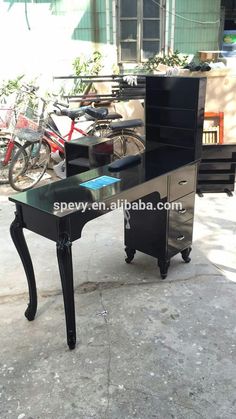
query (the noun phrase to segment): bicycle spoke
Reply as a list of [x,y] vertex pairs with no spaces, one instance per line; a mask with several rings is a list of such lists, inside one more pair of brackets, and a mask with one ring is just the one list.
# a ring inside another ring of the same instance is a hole
[[8,183],[8,177],[9,167],[11,162],[14,157],[14,156],[21,146],[18,142],[14,141],[13,146],[7,161],[5,161],[6,157],[6,154],[9,153],[9,148],[10,138],[6,137],[0,137],[0,184],[3,184]]
[[[43,141],[42,143],[28,144],[22,147],[16,155],[11,165],[9,172],[9,180],[12,187],[16,190],[21,191],[29,189],[36,185],[42,177],[46,170],[50,157],[50,148],[48,144]],[[23,153],[23,149],[26,153],[26,157]]]
[[130,155],[134,155],[139,154],[143,152],[145,148],[144,143],[141,137],[140,138],[137,134],[127,130],[123,130],[122,132],[114,132],[110,135],[108,137],[112,139],[113,139],[113,146],[114,158],[121,158]]

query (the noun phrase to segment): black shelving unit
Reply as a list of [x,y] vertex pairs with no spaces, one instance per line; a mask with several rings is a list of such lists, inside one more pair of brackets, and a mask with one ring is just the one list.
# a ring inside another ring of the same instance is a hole
[[204,116],[205,92],[206,78],[201,78],[177,77],[179,78],[159,77],[154,78],[146,77],[146,130],[147,148],[153,146],[153,143],[157,143],[170,146],[179,147],[192,150],[194,158],[201,158],[203,124]]

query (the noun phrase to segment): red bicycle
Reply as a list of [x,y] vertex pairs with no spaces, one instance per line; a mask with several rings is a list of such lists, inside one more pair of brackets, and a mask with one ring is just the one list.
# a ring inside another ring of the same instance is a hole
[[35,86],[27,85],[22,85],[18,92],[16,96],[14,105],[12,107],[8,106],[4,106],[0,107],[0,184],[4,184],[8,183],[8,173],[11,161],[14,156],[19,149],[21,149],[22,144],[13,134],[13,128],[15,125],[21,108],[24,106],[24,111],[25,111],[29,103],[34,96],[37,89]]
[[[14,156],[9,168],[9,182],[13,189],[20,191],[28,190],[37,184],[42,178],[47,168],[51,155],[53,156],[57,151],[62,159],[64,155],[64,143],[71,140],[74,133],[78,133],[82,136],[101,135],[110,138],[113,145],[111,148],[114,154],[114,158],[119,158],[129,154],[135,154],[143,152],[144,148],[144,143],[142,138],[133,130],[144,123],[140,119],[117,122],[111,122],[115,119],[122,116],[118,114],[113,114],[109,116],[107,108],[94,109],[88,106],[77,109],[60,109],[64,105],[57,102],[53,104],[58,109],[50,113],[45,121],[44,114],[47,102],[43,99],[43,107],[36,130],[29,128],[20,129],[16,134],[24,143]],[[61,135],[55,123],[52,118],[53,113],[59,116],[66,116],[71,119],[70,131],[64,136]],[[86,114],[91,120],[91,125],[87,131],[82,130],[76,123],[81,116]]]

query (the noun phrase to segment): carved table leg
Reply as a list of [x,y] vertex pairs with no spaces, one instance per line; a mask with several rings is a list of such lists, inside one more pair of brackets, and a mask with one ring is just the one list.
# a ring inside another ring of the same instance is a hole
[[10,233],[15,246],[21,259],[25,272],[27,278],[29,293],[29,303],[25,313],[26,318],[30,321],[34,320],[35,315],[37,310],[37,293],[34,272],[32,262],[28,248],[24,237],[22,225],[19,214],[15,211],[15,219],[12,223],[10,227]]
[[168,259],[158,259],[158,265],[160,269],[161,278],[164,279],[167,277],[168,269],[170,264],[170,260]]
[[63,234],[60,239],[57,243],[57,255],[59,268],[61,279],[63,295],[65,312],[66,321],[67,337],[67,342],[70,349],[74,349],[76,342],[76,332],[75,315],[74,298],[73,275],[71,246],[71,244],[68,234]]
[[189,255],[192,249],[193,248],[189,247],[187,248],[182,251],[181,252],[182,257],[185,263],[189,263],[191,261],[191,257],[190,259]]
[[128,247],[126,247],[125,250],[127,256],[126,260],[125,258],[126,263],[130,263],[133,259],[136,252],[136,250],[134,249],[132,249]]

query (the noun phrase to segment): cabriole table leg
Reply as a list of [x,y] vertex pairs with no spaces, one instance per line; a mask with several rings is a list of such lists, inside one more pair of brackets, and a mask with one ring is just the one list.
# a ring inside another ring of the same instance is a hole
[[28,248],[25,239],[23,232],[23,227],[19,213],[16,210],[15,214],[15,218],[10,227],[10,231],[11,237],[21,259],[25,272],[28,284],[29,294],[29,303],[25,313],[26,318],[30,321],[34,320],[37,309],[37,293],[34,272],[32,262]]
[[74,349],[76,344],[76,330],[75,317],[74,296],[73,275],[71,246],[72,244],[68,235],[64,232],[57,243],[57,255],[62,287],[64,303],[66,322],[67,338],[67,342],[70,349]]

